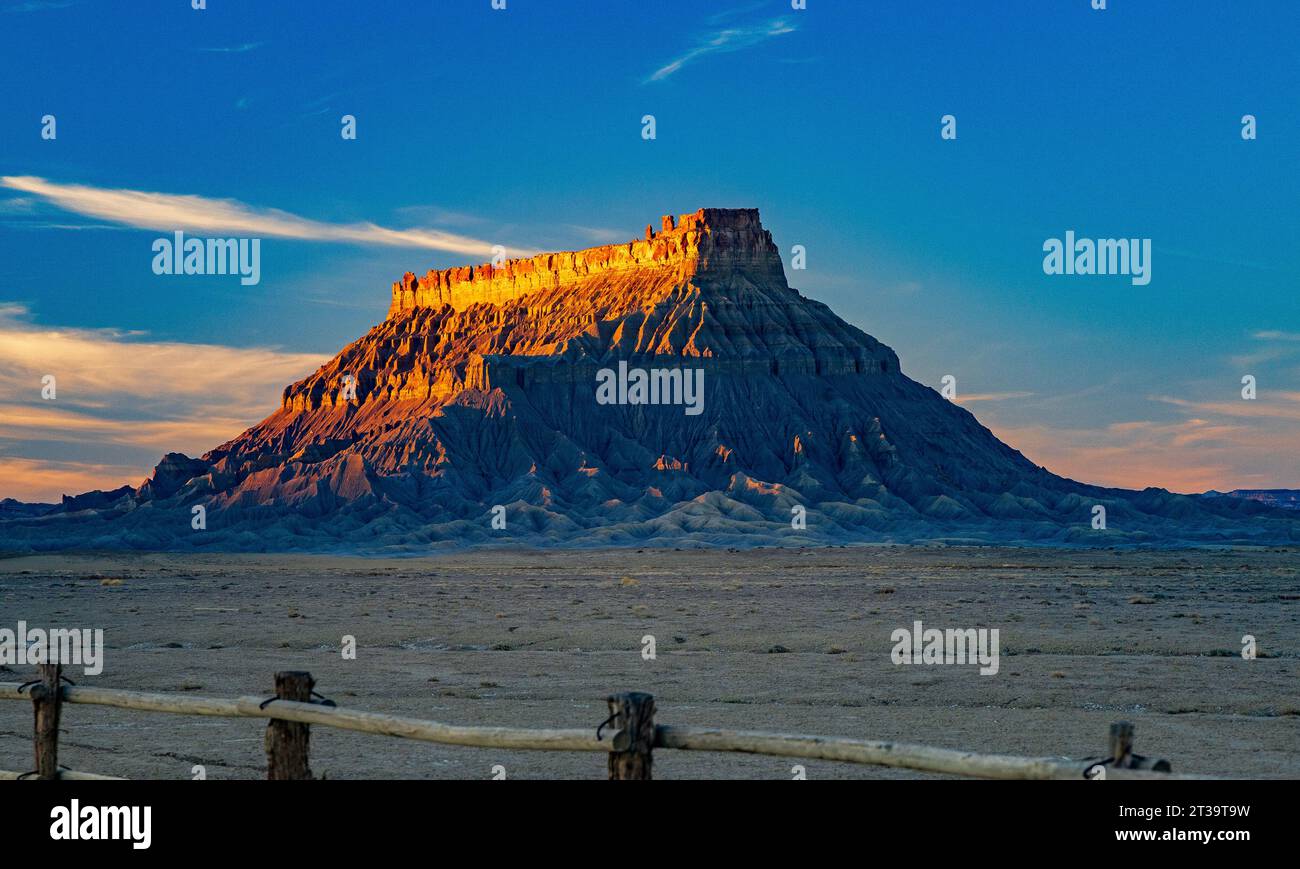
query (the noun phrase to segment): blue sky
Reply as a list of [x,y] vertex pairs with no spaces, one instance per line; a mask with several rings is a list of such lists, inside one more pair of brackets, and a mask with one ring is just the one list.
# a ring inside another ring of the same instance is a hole
[[[1300,261],[1300,106],[1300,3],[1112,0],[1099,12],[1086,0],[899,2],[812,0],[799,12],[785,0],[724,3],[512,0],[499,12],[486,0],[277,3],[212,0],[199,12],[185,0],[0,0],[0,394],[0,495],[33,498],[140,480],[164,450],[206,451],[272,411],[284,384],[305,375],[384,316],[391,282],[404,272],[486,260],[492,243],[514,250],[571,249],[630,239],[657,216],[708,207],[759,207],[782,252],[803,243],[809,269],[788,272],[791,284],[895,348],[910,376],[936,387],[945,373],[957,377],[959,400],[1009,442],[1049,468],[1087,481],[1178,490],[1300,485]],[[259,227],[262,283],[242,287],[236,278],[154,276],[152,239],[206,220]],[[1152,238],[1152,283],[1135,287],[1125,276],[1044,276],[1042,243],[1071,229],[1083,236]],[[56,402],[39,399],[39,377],[63,372]],[[957,140],[940,139],[941,115],[957,116]],[[1240,399],[1242,375],[1257,377],[1258,399]],[[357,117],[356,141],[338,135],[343,114]],[[1257,116],[1258,139],[1243,141],[1240,118]],[[657,139],[641,139],[642,115],[656,115]],[[56,116],[57,139],[40,137],[45,114]]]

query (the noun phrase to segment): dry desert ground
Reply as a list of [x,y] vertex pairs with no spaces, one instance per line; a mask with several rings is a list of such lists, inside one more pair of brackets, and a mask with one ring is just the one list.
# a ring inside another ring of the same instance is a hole
[[[475,551],[420,558],[366,558],[296,555],[147,554],[45,555],[0,559],[0,626],[103,628],[106,648],[103,674],[71,678],[96,686],[223,697],[270,693],[275,670],[310,670],[320,692],[343,706],[469,725],[597,727],[609,692],[637,689],[655,694],[658,722],[887,739],[1006,754],[1083,757],[1101,753],[1111,721],[1133,720],[1138,753],[1169,758],[1175,771],[1247,777],[1300,777],[1300,552],[1289,550],[1088,551],[1052,549],[860,547],[856,548],[729,550]],[[64,708],[59,761],[70,768],[135,778],[188,778],[199,763],[211,779],[261,777],[264,767],[262,721],[183,717],[70,704]],[[444,746],[316,727],[312,733],[312,770],[331,778],[490,778],[499,763],[509,778],[601,778],[605,759],[597,753],[512,752]],[[773,757],[660,750],[654,759],[658,778],[790,778],[793,764],[804,763],[809,779],[915,777],[906,771]],[[930,628],[998,628],[1001,658],[997,675],[981,677],[974,666],[897,666],[891,659],[891,633],[918,620]],[[30,768],[32,715],[28,703],[0,702],[0,769]],[[1240,655],[1243,634],[1256,636],[1261,656],[1249,661]],[[0,667],[0,681],[25,681],[32,667]],[[344,634],[358,640],[355,661],[339,652]],[[656,658],[642,658],[644,636],[655,637]]]

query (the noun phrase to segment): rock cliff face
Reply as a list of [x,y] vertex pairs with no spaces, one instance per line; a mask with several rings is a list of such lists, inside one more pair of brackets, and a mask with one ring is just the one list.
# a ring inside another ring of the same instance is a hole
[[506,262],[499,270],[489,265],[433,271],[418,280],[411,272],[395,285],[388,318],[315,375],[285,390],[283,408],[299,412],[339,406],[346,376],[353,376],[357,401],[447,400],[466,388],[480,390],[561,381],[594,384],[594,371],[612,359],[678,358],[722,372],[838,374],[898,371],[894,352],[787,287],[781,259],[756,210],[704,209],[677,219],[664,217],[661,232],[648,227],[645,240]]
[[557,290],[584,285],[589,279],[632,271],[641,279],[671,284],[688,282],[695,274],[721,275],[738,272],[784,280],[782,264],[769,232],[762,227],[757,209],[703,209],[680,217],[663,216],[659,232],[648,224],[644,239],[574,252],[550,253],[505,262],[501,268],[486,265],[431,271],[422,279],[409,272],[394,286],[390,316],[419,307],[437,307],[447,304],[459,311],[479,303],[502,304],[542,290]]
[[[280,408],[264,421],[197,460],[171,453],[131,496],[63,525],[50,517],[0,523],[0,533],[32,547],[83,545],[419,551],[434,545],[790,545],[852,541],[1047,541],[1090,544],[1300,540],[1295,517],[1247,501],[1101,489],[1058,478],[1001,442],[969,413],[902,374],[895,352],[788,286],[777,247],[754,209],[704,209],[647,227],[644,238],[627,243],[405,276],[393,285],[389,316],[312,375],[286,388]],[[685,414],[680,403],[604,403],[597,398],[599,376],[620,369],[704,371],[700,412]],[[1091,529],[1093,505],[1106,505],[1108,531]],[[190,510],[204,505],[208,528],[192,530]]]

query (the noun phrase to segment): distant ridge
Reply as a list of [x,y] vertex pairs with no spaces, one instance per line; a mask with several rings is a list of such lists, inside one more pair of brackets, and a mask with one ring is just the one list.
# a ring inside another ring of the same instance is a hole
[[[140,487],[72,499],[44,515],[0,515],[0,546],[9,550],[112,547],[409,552],[463,545],[593,546],[812,545],[865,542],[1044,543],[1079,545],[1287,544],[1300,542],[1300,517],[1249,497],[1214,498],[1100,488],[1057,477],[1000,441],[968,412],[902,374],[894,351],[788,286],[778,250],[755,209],[702,209],[647,227],[644,237],[622,244],[404,276],[393,285],[388,317],[313,374],[285,388],[279,409],[238,437],[197,459],[169,453]],[[703,398],[698,416],[672,404],[600,403],[596,388],[601,372],[621,367],[650,371],[703,370]],[[1106,508],[1105,530],[1091,527],[1097,505]],[[192,529],[193,508],[203,507],[206,529]]]
[[1286,489],[1237,489],[1225,493],[1213,491],[1203,493],[1202,497],[1225,497],[1246,499],[1278,508],[1300,510],[1300,490]]

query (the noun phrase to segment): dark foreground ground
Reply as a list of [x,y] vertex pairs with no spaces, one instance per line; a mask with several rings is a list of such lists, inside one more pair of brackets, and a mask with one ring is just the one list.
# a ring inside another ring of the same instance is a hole
[[[0,627],[103,627],[108,650],[103,674],[72,679],[96,686],[220,696],[269,694],[275,670],[306,669],[339,705],[463,724],[593,728],[606,716],[604,696],[636,688],[656,695],[659,722],[890,739],[989,752],[1080,757],[1101,753],[1111,721],[1135,721],[1138,752],[1170,758],[1176,771],[1251,777],[1300,777],[1300,552],[1289,550],[1134,552],[1003,549],[854,548],[850,549],[726,551],[479,552],[424,559],[368,559],[283,555],[43,555],[0,560]],[[71,768],[137,778],[189,778],[194,764],[206,765],[208,778],[251,778],[263,775],[263,722],[152,714],[72,704],[64,709],[60,761]],[[329,777],[489,778],[498,763],[510,778],[603,777],[604,755],[466,749],[314,727],[312,769]],[[1001,672],[984,677],[972,666],[894,666],[890,633],[918,620],[927,627],[1000,629]],[[907,777],[911,772],[732,754],[658,751],[656,777],[790,778],[793,763],[804,763],[809,779]],[[31,707],[24,702],[0,701],[0,769],[31,767]],[[1245,661],[1240,654],[1243,634],[1256,636],[1262,657]],[[25,681],[31,667],[0,668],[0,681]],[[339,654],[343,635],[358,639],[356,661]],[[656,638],[656,660],[641,657],[644,636]]]

